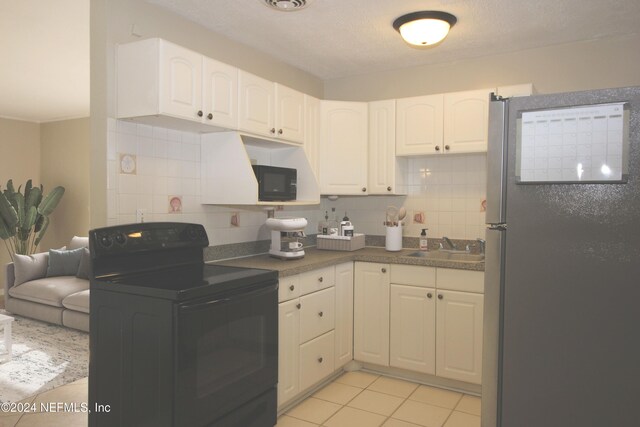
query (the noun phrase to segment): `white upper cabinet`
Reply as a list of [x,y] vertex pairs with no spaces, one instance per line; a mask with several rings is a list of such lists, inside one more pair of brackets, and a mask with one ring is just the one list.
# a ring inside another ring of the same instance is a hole
[[304,100],[305,120],[304,118],[305,129],[304,150],[307,156],[309,163],[314,174],[317,178],[319,175],[319,152],[320,130],[320,100],[311,96],[304,94]]
[[443,94],[432,95],[398,99],[396,103],[397,113],[396,142],[396,154],[400,156],[433,154],[439,152],[443,137]]
[[368,103],[369,119],[369,135],[368,194],[385,195],[406,194],[405,180],[406,168],[406,159],[396,157],[396,100],[386,100]]
[[486,89],[398,99],[397,106],[396,155],[401,156],[485,152],[487,148],[489,94],[496,89]]
[[496,94],[504,98],[516,97],[525,96],[529,96],[535,94],[536,92],[535,88],[532,83],[527,83],[523,84],[519,84],[506,86],[501,86],[496,89]]
[[231,129],[237,128],[238,122],[238,107],[237,103],[238,79],[238,69],[228,65],[209,58],[204,58],[203,63],[203,110],[205,123],[209,122],[217,125]]
[[239,72],[239,129],[243,131],[266,136],[275,137],[276,133],[275,124],[275,87],[273,82],[267,80],[241,70]]
[[304,143],[304,94],[284,86],[240,70],[239,75],[239,129],[251,133],[298,143]]
[[320,150],[320,194],[335,195],[366,195],[368,176],[367,171],[368,159],[367,155],[368,139],[368,103],[335,101],[321,101],[321,127]]
[[210,132],[237,127],[237,68],[210,59],[202,55],[158,38],[154,38],[118,46],[117,71],[117,117],[132,119],[144,123],[178,129]]
[[276,133],[278,138],[282,138],[293,142],[304,143],[305,130],[304,125],[305,121],[304,110],[304,94],[275,82],[276,116]]
[[444,94],[444,136],[443,147],[445,153],[464,153],[487,152],[489,95],[495,89],[482,89],[480,90],[450,93]]

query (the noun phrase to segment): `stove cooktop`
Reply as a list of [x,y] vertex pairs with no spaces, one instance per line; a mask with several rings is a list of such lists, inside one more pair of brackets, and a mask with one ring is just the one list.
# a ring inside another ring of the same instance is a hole
[[135,273],[99,278],[91,281],[92,288],[115,292],[119,292],[182,301],[233,291],[246,288],[253,288],[270,285],[278,281],[278,271],[202,264],[168,268],[139,273]]

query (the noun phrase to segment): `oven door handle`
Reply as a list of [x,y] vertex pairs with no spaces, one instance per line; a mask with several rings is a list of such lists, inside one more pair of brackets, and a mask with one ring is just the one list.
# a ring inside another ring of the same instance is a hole
[[217,299],[191,304],[184,304],[179,306],[180,313],[185,313],[198,311],[210,308],[216,305],[229,302],[235,299],[240,299],[251,298],[259,295],[277,291],[278,287],[277,283],[266,287],[247,292],[239,292],[233,295],[223,298]]

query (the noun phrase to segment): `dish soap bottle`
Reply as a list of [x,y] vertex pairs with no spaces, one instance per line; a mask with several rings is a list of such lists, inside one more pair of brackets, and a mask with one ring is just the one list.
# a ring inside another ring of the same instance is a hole
[[422,231],[420,235],[419,245],[419,249],[422,251],[428,251],[428,242],[426,230],[429,230],[425,227]]

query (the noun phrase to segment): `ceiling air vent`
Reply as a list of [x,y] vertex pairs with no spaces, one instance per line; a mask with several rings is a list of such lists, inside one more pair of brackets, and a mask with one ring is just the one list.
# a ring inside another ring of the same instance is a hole
[[274,9],[281,11],[296,11],[305,8],[312,0],[263,0],[266,5]]

